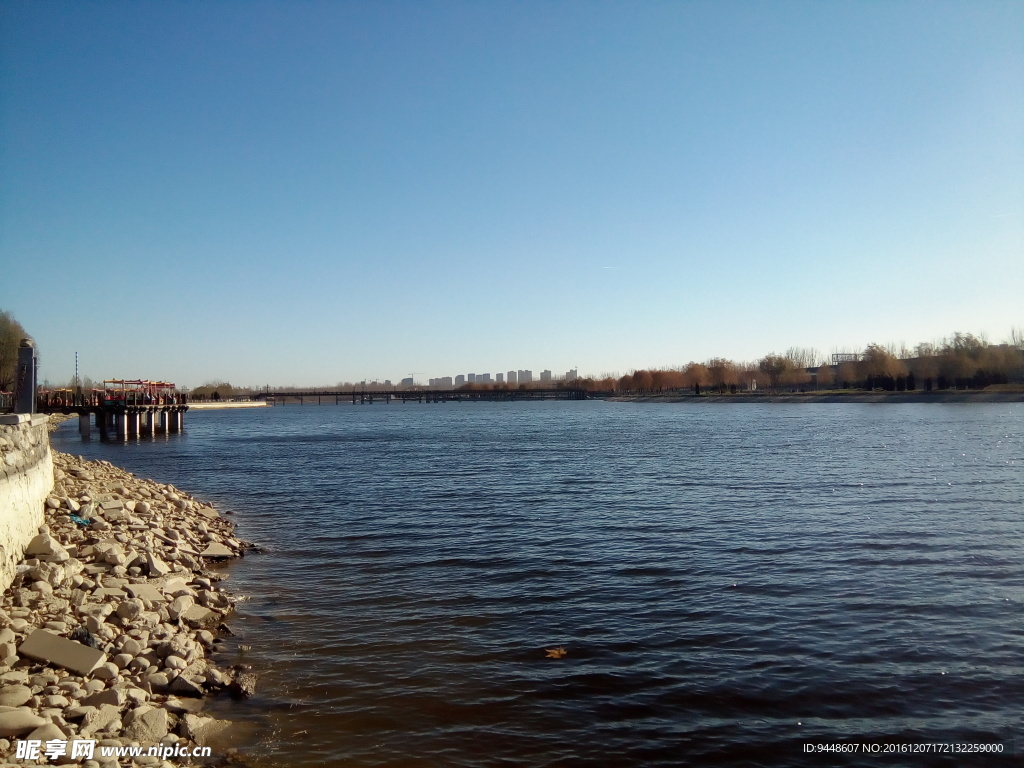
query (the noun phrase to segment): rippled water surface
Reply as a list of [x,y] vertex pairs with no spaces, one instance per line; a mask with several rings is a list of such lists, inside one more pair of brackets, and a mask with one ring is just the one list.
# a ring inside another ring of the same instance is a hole
[[[217,713],[248,725],[258,764],[298,766],[527,766],[832,765],[841,757],[803,754],[805,742],[998,742],[1009,752],[1024,733],[1024,407],[1017,405],[664,405],[588,402],[301,406],[188,413],[185,435],[123,445],[79,442],[72,423],[61,428],[54,445],[177,485],[234,512],[239,534],[268,548],[229,567],[231,588],[252,598],[241,604],[222,662],[248,661],[261,673],[259,695],[245,704],[214,703]],[[848,758],[857,765],[990,764],[980,757],[870,757]],[[563,659],[545,658],[546,647],[566,648]]]

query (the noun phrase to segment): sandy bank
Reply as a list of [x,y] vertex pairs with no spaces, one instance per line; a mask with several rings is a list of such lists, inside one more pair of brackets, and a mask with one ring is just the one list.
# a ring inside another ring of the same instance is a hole
[[614,402],[661,403],[684,403],[695,404],[718,403],[785,403],[789,404],[810,403],[877,403],[886,404],[909,403],[977,403],[1024,402],[1024,393],[1002,392],[932,391],[934,392],[818,393],[708,395],[620,396],[607,399]]
[[86,768],[121,765],[167,766],[210,763],[211,759],[175,759],[101,757],[102,746],[215,747],[213,762],[224,762],[230,723],[203,716],[204,697],[223,691],[248,696],[255,681],[245,668],[217,669],[206,657],[227,629],[223,622],[233,609],[234,599],[217,584],[223,577],[208,566],[244,553],[248,545],[233,536],[233,526],[212,507],[171,486],[139,478],[104,461],[89,461],[54,451],[55,485],[46,505],[44,525],[28,547],[15,580],[0,602],[0,754],[11,764],[36,765],[37,761],[16,759],[17,740],[66,741],[69,752],[74,740],[93,740],[94,758],[81,763]]

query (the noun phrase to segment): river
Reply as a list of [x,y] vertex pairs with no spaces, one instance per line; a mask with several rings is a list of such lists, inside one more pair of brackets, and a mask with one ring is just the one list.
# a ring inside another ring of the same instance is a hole
[[[227,567],[230,588],[244,595],[221,658],[252,664],[260,675],[258,695],[246,702],[214,701],[212,711],[241,723],[240,745],[257,766],[600,766],[957,765],[987,763],[983,756],[956,754],[863,754],[873,744],[994,744],[1011,753],[1024,733],[1024,404],[762,404],[683,406],[588,401],[304,406],[188,413],[185,433],[122,444],[79,441],[74,421],[55,432],[55,448],[111,462],[194,493],[232,512],[240,535],[266,548]],[[809,755],[806,744],[864,744],[855,755]]]

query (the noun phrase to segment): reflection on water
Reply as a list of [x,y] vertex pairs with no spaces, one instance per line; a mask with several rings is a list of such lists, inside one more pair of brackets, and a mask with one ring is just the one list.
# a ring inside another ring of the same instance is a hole
[[[1018,405],[641,405],[586,402],[304,407],[189,413],[184,435],[154,444],[82,444],[66,426],[56,447],[108,460],[195,492],[234,511],[240,534],[268,548],[229,567],[233,589],[247,594],[222,654],[254,665],[262,675],[257,697],[243,704],[216,702],[218,712],[252,727],[261,764],[303,766],[578,766],[779,765],[800,763],[805,741],[999,741],[1009,749],[1021,730],[1024,551],[1024,410]],[[965,764],[957,757],[858,757],[849,764]],[[547,658],[545,648],[565,646],[565,658]]]

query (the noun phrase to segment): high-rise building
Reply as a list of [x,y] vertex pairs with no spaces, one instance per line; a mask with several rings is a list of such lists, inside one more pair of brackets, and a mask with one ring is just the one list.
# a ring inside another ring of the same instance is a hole
[[474,373],[470,373],[468,374],[467,375],[467,382],[472,383],[476,382],[476,374]]
[[524,383],[528,383],[532,382],[532,370],[518,370],[518,381],[520,384]]
[[495,374],[496,382],[499,383],[503,383],[504,381],[504,374],[502,373],[497,373]]
[[571,381],[578,378],[578,373],[577,369],[572,369],[567,371],[565,375],[566,379]]
[[491,373],[484,373],[477,376],[477,382],[484,383],[491,383]]
[[509,370],[506,375],[507,383],[512,384],[517,384],[518,381],[517,376],[517,371]]
[[400,386],[405,387],[410,387],[414,385],[414,378],[410,377],[402,378]]
[[439,388],[445,388],[449,389],[452,388],[453,380],[451,376],[441,377],[437,380]]
[[455,386],[457,387],[462,386],[465,382],[465,375],[457,375],[455,378]]
[[543,370],[540,374],[540,382],[550,382],[552,378],[552,374],[550,370]]

